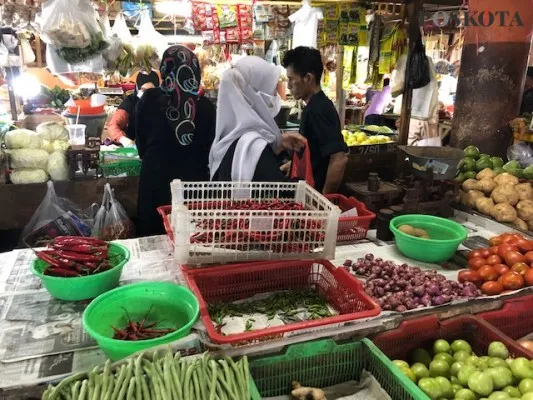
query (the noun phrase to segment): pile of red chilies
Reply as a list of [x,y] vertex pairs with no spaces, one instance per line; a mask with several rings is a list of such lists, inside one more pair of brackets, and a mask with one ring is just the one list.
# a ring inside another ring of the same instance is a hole
[[60,277],[77,277],[96,274],[110,269],[108,253],[108,243],[94,238],[69,236],[63,236],[53,239],[48,245],[48,249],[36,252],[37,257],[49,265],[44,271],[45,275]]
[[[250,217],[236,218],[206,218],[197,223],[196,227],[202,231],[192,235],[190,239],[191,243],[216,243],[224,247],[240,250],[246,250],[249,244],[262,244],[267,246],[266,250],[277,252],[304,252],[313,250],[306,242],[320,242],[324,240],[325,233],[321,230],[322,222],[302,219],[296,219],[292,216],[279,215],[279,218],[274,218],[272,231],[249,231]],[[260,202],[252,200],[248,200],[240,202],[217,202],[218,209],[253,211],[297,211],[304,210],[303,205],[293,202],[282,202],[277,200]],[[284,242],[283,244],[269,242]]]
[[151,309],[151,306],[141,322],[132,321],[127,312],[129,323],[122,330],[113,326],[114,334],[113,338],[118,340],[133,341],[152,339],[161,337],[177,330],[175,329],[158,329],[154,327],[158,324],[156,322],[146,323],[147,317]]

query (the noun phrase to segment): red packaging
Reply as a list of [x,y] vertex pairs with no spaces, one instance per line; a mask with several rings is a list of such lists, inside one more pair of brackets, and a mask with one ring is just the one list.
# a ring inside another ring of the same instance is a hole
[[227,43],[239,43],[240,41],[240,34],[239,36],[240,30],[237,28],[227,28],[225,31],[225,38]]

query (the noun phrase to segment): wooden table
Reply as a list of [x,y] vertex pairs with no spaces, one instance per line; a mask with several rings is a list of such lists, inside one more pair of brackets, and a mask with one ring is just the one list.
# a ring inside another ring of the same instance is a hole
[[[54,186],[58,196],[67,198],[84,210],[94,203],[101,204],[105,182],[109,182],[114,190],[115,196],[124,207],[130,217],[136,217],[137,201],[137,196],[139,181],[139,177],[126,177],[122,178],[100,179],[91,180],[54,182]],[[0,186],[0,196],[2,207],[0,207],[0,230],[12,230],[21,229],[27,224],[46,194],[46,184],[5,184]]]

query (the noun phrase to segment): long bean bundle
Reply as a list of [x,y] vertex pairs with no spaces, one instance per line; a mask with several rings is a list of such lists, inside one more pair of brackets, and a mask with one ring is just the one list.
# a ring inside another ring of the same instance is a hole
[[155,352],[152,361],[141,355],[135,359],[130,359],[127,363],[113,369],[109,360],[105,364],[103,368],[96,367],[88,374],[78,373],[64,379],[55,387],[50,385],[43,394],[42,400],[182,400],[250,400],[249,382],[250,378],[247,357],[245,356],[236,362],[228,357],[217,360],[212,359],[206,351],[201,358],[189,360],[181,359],[179,352],[174,356],[169,350],[163,357]]

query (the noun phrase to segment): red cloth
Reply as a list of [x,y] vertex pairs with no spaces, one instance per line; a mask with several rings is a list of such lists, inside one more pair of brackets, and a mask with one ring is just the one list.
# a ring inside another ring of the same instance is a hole
[[312,168],[311,157],[310,153],[309,146],[306,146],[301,155],[297,152],[293,152],[292,162],[291,165],[290,178],[296,178],[305,180],[310,186],[314,187],[315,184],[313,174]]

